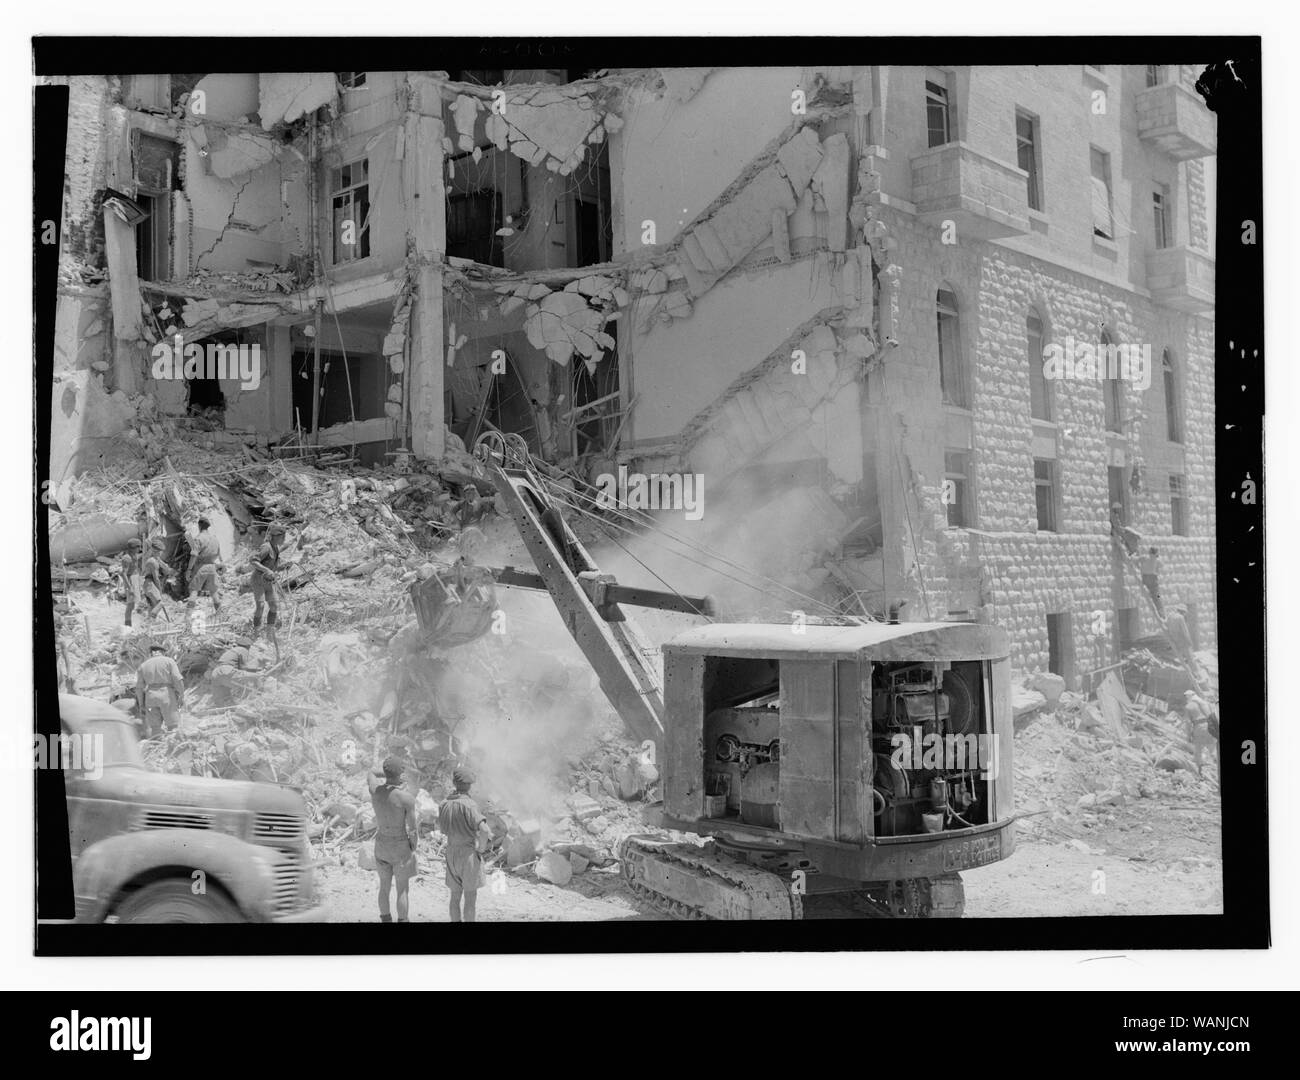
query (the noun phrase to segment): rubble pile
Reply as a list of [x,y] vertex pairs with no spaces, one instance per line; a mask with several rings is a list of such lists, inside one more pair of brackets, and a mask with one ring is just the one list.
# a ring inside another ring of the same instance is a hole
[[[1102,680],[1092,701],[1080,693],[1060,690],[1051,704],[1040,690],[1060,677],[1035,675],[1013,686],[1013,700],[1030,701],[1030,695],[1044,699],[1017,716],[1015,742],[1015,786],[1017,810],[1023,815],[1017,827],[1030,837],[1078,837],[1081,831],[1112,823],[1124,808],[1141,800],[1180,797],[1210,805],[1218,802],[1217,764],[1218,742],[1207,738],[1205,727],[1195,725],[1180,697],[1178,707],[1143,693],[1131,696],[1113,671]],[[1217,663],[1213,653],[1197,656],[1212,679],[1205,689],[1204,703],[1217,702]],[[1196,762],[1199,749],[1201,768]]]

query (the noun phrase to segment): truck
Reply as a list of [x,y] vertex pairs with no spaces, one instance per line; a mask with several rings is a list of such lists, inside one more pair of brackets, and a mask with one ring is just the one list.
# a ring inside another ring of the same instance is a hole
[[322,921],[323,909],[315,903],[305,803],[297,791],[275,784],[159,773],[145,767],[133,719],[107,703],[68,694],[60,694],[61,737],[72,742],[94,740],[99,767],[92,772],[65,767],[65,785],[77,923],[210,923]]
[[[496,584],[548,591],[568,630],[598,676],[602,690],[634,738],[653,741],[662,782],[663,826],[695,837],[682,842],[652,833],[624,838],[618,854],[631,891],[673,917],[691,919],[799,919],[807,906],[832,897],[869,917],[959,917],[964,911],[963,873],[1008,858],[1015,849],[1009,639],[997,626],[964,622],[895,622],[860,620],[838,625],[712,622],[678,634],[662,646],[662,680],[654,653],[622,607],[628,604],[713,616],[710,598],[625,586],[600,570],[565,518],[580,505],[533,462],[521,437],[490,431],[479,438],[474,453],[534,559],[535,572],[493,568]],[[412,585],[417,615],[428,609],[436,582]]]

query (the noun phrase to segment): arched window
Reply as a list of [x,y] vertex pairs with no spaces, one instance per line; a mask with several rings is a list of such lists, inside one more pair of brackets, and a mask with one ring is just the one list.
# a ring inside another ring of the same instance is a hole
[[1123,383],[1120,377],[1121,367],[1118,350],[1114,347],[1113,340],[1108,332],[1102,331],[1098,350],[1097,361],[1102,379],[1105,413],[1105,428],[1108,432],[1123,433]]
[[963,408],[969,407],[961,351],[961,339],[958,306],[955,294],[944,286],[937,291],[936,305],[940,384],[943,403]]
[[1027,351],[1030,377],[1031,401],[1031,416],[1038,420],[1049,421],[1053,420],[1052,409],[1051,389],[1044,372],[1044,359],[1045,341],[1044,324],[1035,311],[1031,310],[1026,317]]
[[1162,366],[1167,435],[1168,441],[1178,443],[1183,442],[1181,418],[1173,357],[1169,348],[1164,348],[1162,356]]

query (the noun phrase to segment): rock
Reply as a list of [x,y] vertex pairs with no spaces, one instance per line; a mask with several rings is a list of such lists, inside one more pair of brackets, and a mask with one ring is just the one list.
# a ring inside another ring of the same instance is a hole
[[609,828],[610,824],[608,819],[603,814],[586,821],[584,824],[588,832],[594,835],[599,835]]
[[1072,839],[1067,842],[1067,845],[1085,854],[1091,854],[1092,850],[1085,840],[1077,839]]
[[1097,795],[1097,803],[1100,805],[1108,805],[1123,804],[1126,800],[1123,792],[1119,790],[1108,790]]
[[1034,674],[1027,682],[1028,688],[1042,694],[1045,698],[1048,705],[1055,707],[1065,689],[1065,680],[1059,675],[1048,671]]
[[1096,793],[1087,793],[1079,798],[1076,804],[1077,808],[1082,809],[1096,806],[1098,802],[1098,797]]
[[577,793],[569,797],[567,801],[575,820],[581,822],[587,822],[601,813],[601,806],[589,796],[581,793]]
[[590,864],[586,858],[576,852],[571,852],[568,857],[571,868],[574,875],[578,875],[584,873],[588,868]]
[[1014,720],[1037,711],[1045,706],[1047,699],[1042,693],[1013,684],[1011,701]]
[[539,879],[561,886],[566,885],[572,878],[573,870],[568,858],[557,852],[552,851],[545,854],[536,862],[535,873]]

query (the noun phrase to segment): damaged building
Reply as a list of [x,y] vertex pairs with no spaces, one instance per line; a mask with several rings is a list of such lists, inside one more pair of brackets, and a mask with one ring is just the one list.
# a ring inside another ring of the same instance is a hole
[[[53,481],[57,484],[113,453],[146,408],[208,431],[215,446],[348,452],[359,463],[433,462],[491,429],[521,434],[535,455],[589,483],[620,468],[703,477],[709,502],[697,534],[785,592],[750,611],[784,619],[802,598],[841,614],[993,622],[1009,630],[1017,668],[1055,671],[1077,686],[1159,625],[1134,567],[1112,537],[1112,507],[1160,555],[1165,599],[1185,604],[1198,647],[1215,645],[1213,456],[1214,120],[1196,95],[1194,65],[1012,68],[822,67],[130,75],[72,78],[55,368]],[[1142,362],[1049,378],[1041,360],[1052,346],[1078,357],[1080,343]],[[158,366],[194,345],[247,363]],[[705,592],[712,583],[678,572],[675,586]],[[637,551],[659,573],[682,569]]]

